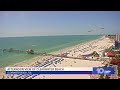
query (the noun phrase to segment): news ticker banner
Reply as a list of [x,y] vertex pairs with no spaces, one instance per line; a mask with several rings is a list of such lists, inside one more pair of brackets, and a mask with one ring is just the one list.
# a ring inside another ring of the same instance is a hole
[[45,67],[6,67],[6,74],[114,74],[114,70],[115,71],[113,67],[49,67],[51,68]]

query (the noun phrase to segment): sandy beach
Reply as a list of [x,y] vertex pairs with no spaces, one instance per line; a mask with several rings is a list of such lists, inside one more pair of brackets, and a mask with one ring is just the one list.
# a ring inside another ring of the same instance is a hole
[[[75,59],[67,58],[58,57],[46,56],[42,57],[44,56],[39,56],[35,58],[34,58],[31,60],[24,62],[26,61],[19,63],[18,63],[13,66],[21,66],[28,67],[26,66],[30,67],[31,66],[40,67],[40,63],[42,63],[46,61],[47,60],[54,60],[53,63],[52,63],[45,67],[95,67],[104,66],[104,65],[103,61],[99,58],[99,60],[96,60],[96,57],[90,57],[88,58],[93,58],[94,60]],[[80,44],[70,47],[54,52],[51,53],[54,54],[68,53],[67,57],[68,56],[75,57],[81,57],[81,55],[86,55],[91,53],[95,51],[99,54],[102,52],[100,51],[107,49],[113,45],[113,44],[110,39],[102,37],[102,38],[97,39],[92,41],[86,42],[82,44]],[[91,77],[91,75],[71,75],[73,74],[69,75],[52,75],[54,74],[50,75],[23,75],[19,76],[21,75],[12,75],[14,76],[8,75],[4,75],[6,80],[6,78],[9,79],[21,79],[19,78],[24,79],[90,79]],[[55,58],[59,59],[57,60],[59,61],[55,61]],[[0,77],[2,77],[2,74],[0,74],[1,75]],[[0,72],[2,73],[1,69]]]

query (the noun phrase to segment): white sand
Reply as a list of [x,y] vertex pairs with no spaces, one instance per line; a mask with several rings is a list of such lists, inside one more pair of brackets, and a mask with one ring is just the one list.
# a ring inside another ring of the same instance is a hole
[[[98,61],[90,61],[84,60],[74,59],[70,59],[66,58],[65,60],[61,62],[61,64],[54,65],[57,67],[93,67],[94,66],[95,67],[102,66],[102,62]],[[41,78],[48,79],[90,79],[90,76],[85,74],[81,75],[80,74],[76,75],[72,74],[70,75],[40,75],[36,77],[35,78],[35,79],[39,78],[43,79]],[[50,66],[53,67],[55,66]]]
[[[67,56],[79,57],[77,56],[89,54],[93,52],[93,51],[97,51],[95,52],[100,53],[100,51],[105,49],[108,48],[114,44],[112,43],[111,43],[109,39],[105,38],[101,38],[96,40],[95,40],[82,44],[81,44],[71,47],[61,50],[57,51],[58,52],[53,52],[53,54],[57,54],[63,52],[61,53],[65,52],[69,52],[69,55]],[[61,64],[55,64],[56,67],[96,67],[103,66],[103,61],[94,61],[84,60],[74,59],[68,58],[64,58],[64,61],[61,62]],[[90,75],[74,75],[70,74],[72,75],[39,75],[33,78],[34,79],[90,79]],[[30,65],[34,63],[37,61],[41,61],[41,59],[39,59],[39,60],[37,59],[38,60],[32,61],[32,62],[27,65]],[[80,51],[78,50],[83,50],[81,49],[85,48],[88,47],[86,50],[86,52]],[[52,65],[48,66],[51,67],[55,67]],[[21,64],[24,66],[26,66],[26,64]]]
[[[92,42],[92,46],[98,46],[96,47],[95,48],[85,52],[86,53],[83,53],[77,50],[78,48],[81,49],[79,48],[83,49],[82,48],[80,45],[70,48],[72,49],[72,53],[71,51],[69,55],[70,56],[74,55],[72,56],[76,57],[81,54],[82,55],[89,54],[93,52],[94,51],[98,52],[99,53],[100,51],[105,49],[108,48],[114,44],[112,43],[108,43],[111,41],[109,40],[105,38],[106,39],[98,40],[100,41],[96,40],[89,43],[90,45]],[[61,62],[61,64],[54,65],[57,67],[94,67],[105,66],[101,63],[103,63],[103,61],[90,61],[86,60],[72,59],[64,58],[65,60]],[[90,75],[38,75],[38,76],[33,79],[90,79]],[[88,45],[84,45],[84,49],[86,47],[88,47]],[[63,51],[65,52],[69,51],[67,50]],[[76,53],[73,52],[76,51]]]

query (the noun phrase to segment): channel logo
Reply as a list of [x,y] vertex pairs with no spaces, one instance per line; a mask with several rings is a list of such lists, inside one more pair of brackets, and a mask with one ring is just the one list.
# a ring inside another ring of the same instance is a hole
[[92,74],[114,74],[114,70],[115,71],[113,67],[94,67],[93,70]]

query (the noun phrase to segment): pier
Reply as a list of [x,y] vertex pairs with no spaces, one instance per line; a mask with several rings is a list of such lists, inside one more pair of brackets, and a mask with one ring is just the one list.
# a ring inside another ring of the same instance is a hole
[[[13,49],[13,48],[10,48],[10,49],[2,49],[0,48],[0,51],[2,51],[2,52],[12,52],[12,53],[26,53],[26,54],[35,54],[35,55],[40,55],[40,56],[53,56],[53,57],[63,57],[63,58],[71,58],[71,59],[83,59],[83,60],[90,60],[90,59],[86,59],[86,58],[84,58],[84,56],[82,57],[82,54],[81,57],[71,57],[66,55],[55,55],[55,54],[49,54],[44,52],[45,53],[35,52],[32,49],[28,49],[28,50],[18,50],[18,49]],[[98,61],[98,60],[94,60],[94,61]],[[93,61],[93,60],[92,60]]]
[[10,48],[11,49],[1,49],[0,47],[0,51],[5,52],[20,53],[35,54],[40,55],[45,54],[43,53],[34,52],[34,50],[30,49],[26,50],[22,50]]
[[20,50],[11,48],[9,49],[1,49],[0,47],[0,51],[5,52],[19,53],[23,53],[32,54],[44,56],[51,56],[58,57],[71,58],[76,59],[80,59],[82,58],[74,57],[69,57],[65,55],[60,55],[48,54],[44,52],[45,53],[35,52],[31,49],[25,50]]

